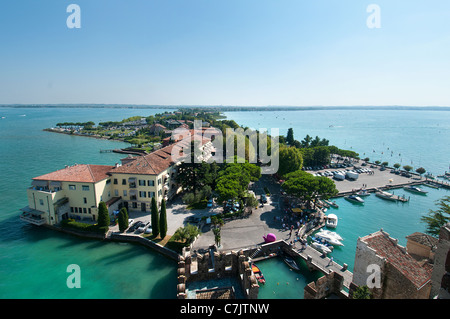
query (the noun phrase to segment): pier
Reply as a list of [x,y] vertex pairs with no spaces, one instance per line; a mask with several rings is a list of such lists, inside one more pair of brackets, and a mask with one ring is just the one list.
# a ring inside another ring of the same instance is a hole
[[249,255],[250,259],[255,262],[278,256],[283,253],[291,256],[292,257],[298,257],[304,260],[308,268],[312,271],[319,271],[325,275],[327,275],[333,272],[340,274],[344,279],[343,287],[349,288],[353,278],[353,273],[348,270],[346,264],[342,265],[338,264],[322,253],[310,246],[303,247],[299,249],[291,246],[283,240],[279,240],[272,243],[263,244],[257,248],[252,250]]

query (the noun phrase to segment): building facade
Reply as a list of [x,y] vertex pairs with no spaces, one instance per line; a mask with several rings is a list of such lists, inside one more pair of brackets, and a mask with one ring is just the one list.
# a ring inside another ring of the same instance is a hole
[[[175,143],[143,156],[122,158],[122,163],[114,166],[84,164],[68,166],[63,169],[37,177],[32,179],[32,186],[27,190],[28,204],[22,211],[21,220],[37,225],[47,224],[51,225],[58,224],[61,220],[71,218],[81,221],[85,220],[95,222],[98,218],[98,206],[101,201],[106,203],[110,214],[122,207],[132,211],[150,212],[152,198],[156,199],[157,205],[161,204],[162,199],[169,201],[182,190],[176,181],[177,169],[182,160],[173,160],[172,149]],[[203,160],[209,159],[211,152],[211,140],[200,138],[199,146],[202,150]]]
[[432,266],[420,263],[409,254],[407,253],[406,248],[399,245],[398,240],[390,237],[388,233],[381,230],[364,237],[358,238],[355,259],[353,277],[353,283],[359,286],[363,286],[367,285],[371,290],[374,299],[429,299],[431,290],[431,278]]

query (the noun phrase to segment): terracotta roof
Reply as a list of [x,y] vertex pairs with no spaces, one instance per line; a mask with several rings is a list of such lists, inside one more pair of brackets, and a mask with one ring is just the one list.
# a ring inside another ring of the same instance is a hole
[[[185,145],[190,142],[186,139],[185,141],[181,140],[176,142],[180,144],[172,144],[155,151],[147,155],[136,157],[136,159],[130,162],[114,168],[110,170],[110,173],[139,174],[158,175],[167,169],[175,163],[172,159],[172,148],[176,145]],[[203,144],[212,141],[208,138],[204,138],[200,135],[191,135],[191,140],[199,140]]]
[[79,164],[74,164],[76,165],[66,167],[66,168],[53,172],[33,178],[33,180],[57,181],[76,182],[85,182],[94,183],[104,179],[109,178],[108,173],[114,166],[101,165]]
[[422,267],[414,258],[397,245],[397,241],[389,237],[389,235],[381,230],[377,232],[362,238],[362,240],[370,247],[376,251],[377,255],[384,257],[393,266],[397,269],[418,288],[419,288],[431,279],[431,271]]
[[405,237],[409,240],[412,240],[423,245],[428,247],[433,248],[438,244],[438,239],[426,234],[418,232],[416,232],[412,234]]
[[165,170],[170,167],[173,163],[171,156],[171,152],[174,145],[169,145],[169,146],[162,148],[147,155],[137,157],[134,161],[128,163],[110,170],[110,173],[140,174],[158,175]]

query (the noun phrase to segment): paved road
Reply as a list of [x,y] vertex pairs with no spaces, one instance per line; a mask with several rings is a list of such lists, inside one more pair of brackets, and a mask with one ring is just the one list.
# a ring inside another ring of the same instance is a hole
[[[272,232],[280,239],[289,240],[289,232],[281,229],[281,222],[275,219],[276,216],[283,216],[282,207],[282,201],[280,195],[280,186],[272,181],[270,176],[263,176],[259,181],[251,185],[250,189],[254,191],[258,199],[263,192],[266,186],[273,195],[268,198],[268,203],[259,206],[249,217],[226,222],[221,231],[221,245],[218,249],[225,250],[237,250],[242,248],[253,247],[258,244],[265,243],[262,236]],[[214,235],[210,229],[207,227],[202,229],[203,233],[194,244],[193,249],[205,249],[214,243]]]

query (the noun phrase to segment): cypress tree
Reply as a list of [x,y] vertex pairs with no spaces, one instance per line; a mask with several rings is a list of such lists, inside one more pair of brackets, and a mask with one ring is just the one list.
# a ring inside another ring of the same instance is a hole
[[157,204],[155,198],[156,197],[152,197],[151,208],[151,219],[152,233],[154,237],[157,237],[159,234],[159,217]]
[[160,230],[159,228],[161,240],[162,238],[163,240],[167,233],[167,224],[166,205],[165,201],[163,198],[161,205],[160,217],[159,222]]
[[110,221],[109,213],[105,203],[104,202],[100,202],[99,204],[98,211],[98,226],[101,227],[109,227]]
[[120,232],[121,232],[125,231],[128,227],[128,215],[127,211],[125,207],[123,207],[119,212],[118,216],[118,220],[119,228]]

